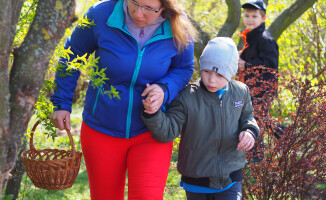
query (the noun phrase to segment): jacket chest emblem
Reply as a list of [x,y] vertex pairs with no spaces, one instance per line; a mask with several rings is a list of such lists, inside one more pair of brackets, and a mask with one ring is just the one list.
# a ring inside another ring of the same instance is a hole
[[216,72],[217,74],[218,72],[218,68],[217,67],[213,67],[212,71]]
[[233,105],[234,109],[242,108],[243,106],[243,99],[241,99],[239,100],[233,101]]

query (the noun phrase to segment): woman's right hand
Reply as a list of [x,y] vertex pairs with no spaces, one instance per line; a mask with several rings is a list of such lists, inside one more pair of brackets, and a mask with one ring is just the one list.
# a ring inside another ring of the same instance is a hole
[[60,130],[64,130],[65,128],[65,127],[69,130],[71,129],[70,120],[70,112],[65,110],[59,110],[54,112],[48,117],[52,120],[57,120],[54,123],[55,127],[59,129]]

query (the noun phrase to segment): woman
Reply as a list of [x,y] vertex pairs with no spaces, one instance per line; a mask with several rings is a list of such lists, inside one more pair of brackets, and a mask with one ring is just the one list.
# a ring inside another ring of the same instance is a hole
[[[155,141],[141,119],[142,99],[147,98],[151,103],[146,109],[146,113],[153,113],[159,106],[162,110],[172,101],[191,78],[193,71],[193,40],[195,36],[195,30],[189,22],[180,6],[173,0],[111,0],[100,2],[92,6],[85,15],[96,24],[90,28],[76,28],[65,44],[65,48],[70,47],[75,56],[79,55],[90,54],[95,51],[95,56],[99,57],[99,69],[104,68],[110,80],[99,90],[89,86],[87,91],[83,115],[83,121],[81,129],[81,143],[87,170],[92,200],[100,199],[117,200],[124,199],[124,193],[126,174],[128,170],[128,199],[147,200],[163,199],[163,194],[168,172],[172,149],[172,143],[159,143]],[[75,72],[70,76],[62,77],[56,76],[57,91],[50,97],[57,110],[49,118],[56,119],[55,124],[58,129],[70,128],[70,116],[73,94],[80,72]],[[112,84],[119,92],[120,99],[116,98],[110,99],[108,95],[102,95],[102,90],[109,90]]]

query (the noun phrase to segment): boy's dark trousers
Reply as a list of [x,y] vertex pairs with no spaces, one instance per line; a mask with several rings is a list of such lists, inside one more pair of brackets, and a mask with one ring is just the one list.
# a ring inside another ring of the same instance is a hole
[[229,189],[225,191],[218,193],[207,193],[209,194],[203,193],[195,193],[186,191],[187,200],[241,200],[242,195],[241,188],[241,182],[238,182],[235,184]]
[[[255,98],[257,97],[253,97],[252,100],[253,103],[255,108],[258,109],[262,109],[260,113],[262,116],[259,117],[255,116],[255,120],[261,125],[264,124],[271,124],[269,116],[268,117],[269,108],[264,107],[264,100],[259,100],[254,101],[253,99],[262,99],[261,97]],[[262,137],[259,137],[254,146],[250,151],[252,154],[251,158],[252,157],[251,161],[254,163],[258,163],[262,161],[264,158],[264,151],[265,147]],[[280,138],[283,131],[282,130],[279,126],[275,125],[276,128],[274,132],[273,130],[274,137],[278,139]],[[263,134],[264,129],[261,129],[261,133],[259,134]],[[275,128],[271,128],[272,130]]]
[[[252,157],[251,161],[254,163],[258,163],[262,161],[264,157],[264,152],[265,146],[263,141],[261,137],[258,137],[260,138],[256,141],[254,147],[249,151],[252,153]],[[274,129],[273,134],[276,139],[280,139],[283,134],[284,134],[284,129],[285,131],[286,127],[277,125],[278,124],[274,124],[275,128],[272,129]],[[258,120],[257,118],[254,119]],[[269,120],[268,118],[267,120]]]

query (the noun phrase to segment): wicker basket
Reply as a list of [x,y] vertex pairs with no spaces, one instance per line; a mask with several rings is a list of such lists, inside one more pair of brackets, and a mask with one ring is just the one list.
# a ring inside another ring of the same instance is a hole
[[68,188],[72,186],[77,176],[79,171],[82,153],[80,152],[76,152],[72,136],[69,130],[66,129],[70,140],[71,146],[71,150],[47,149],[36,150],[33,144],[33,139],[34,133],[36,128],[39,123],[39,121],[34,124],[31,134],[30,143],[30,150],[23,151],[21,155],[21,158],[24,164],[26,172],[29,177],[32,181],[35,186],[42,189],[51,190],[62,190]]

